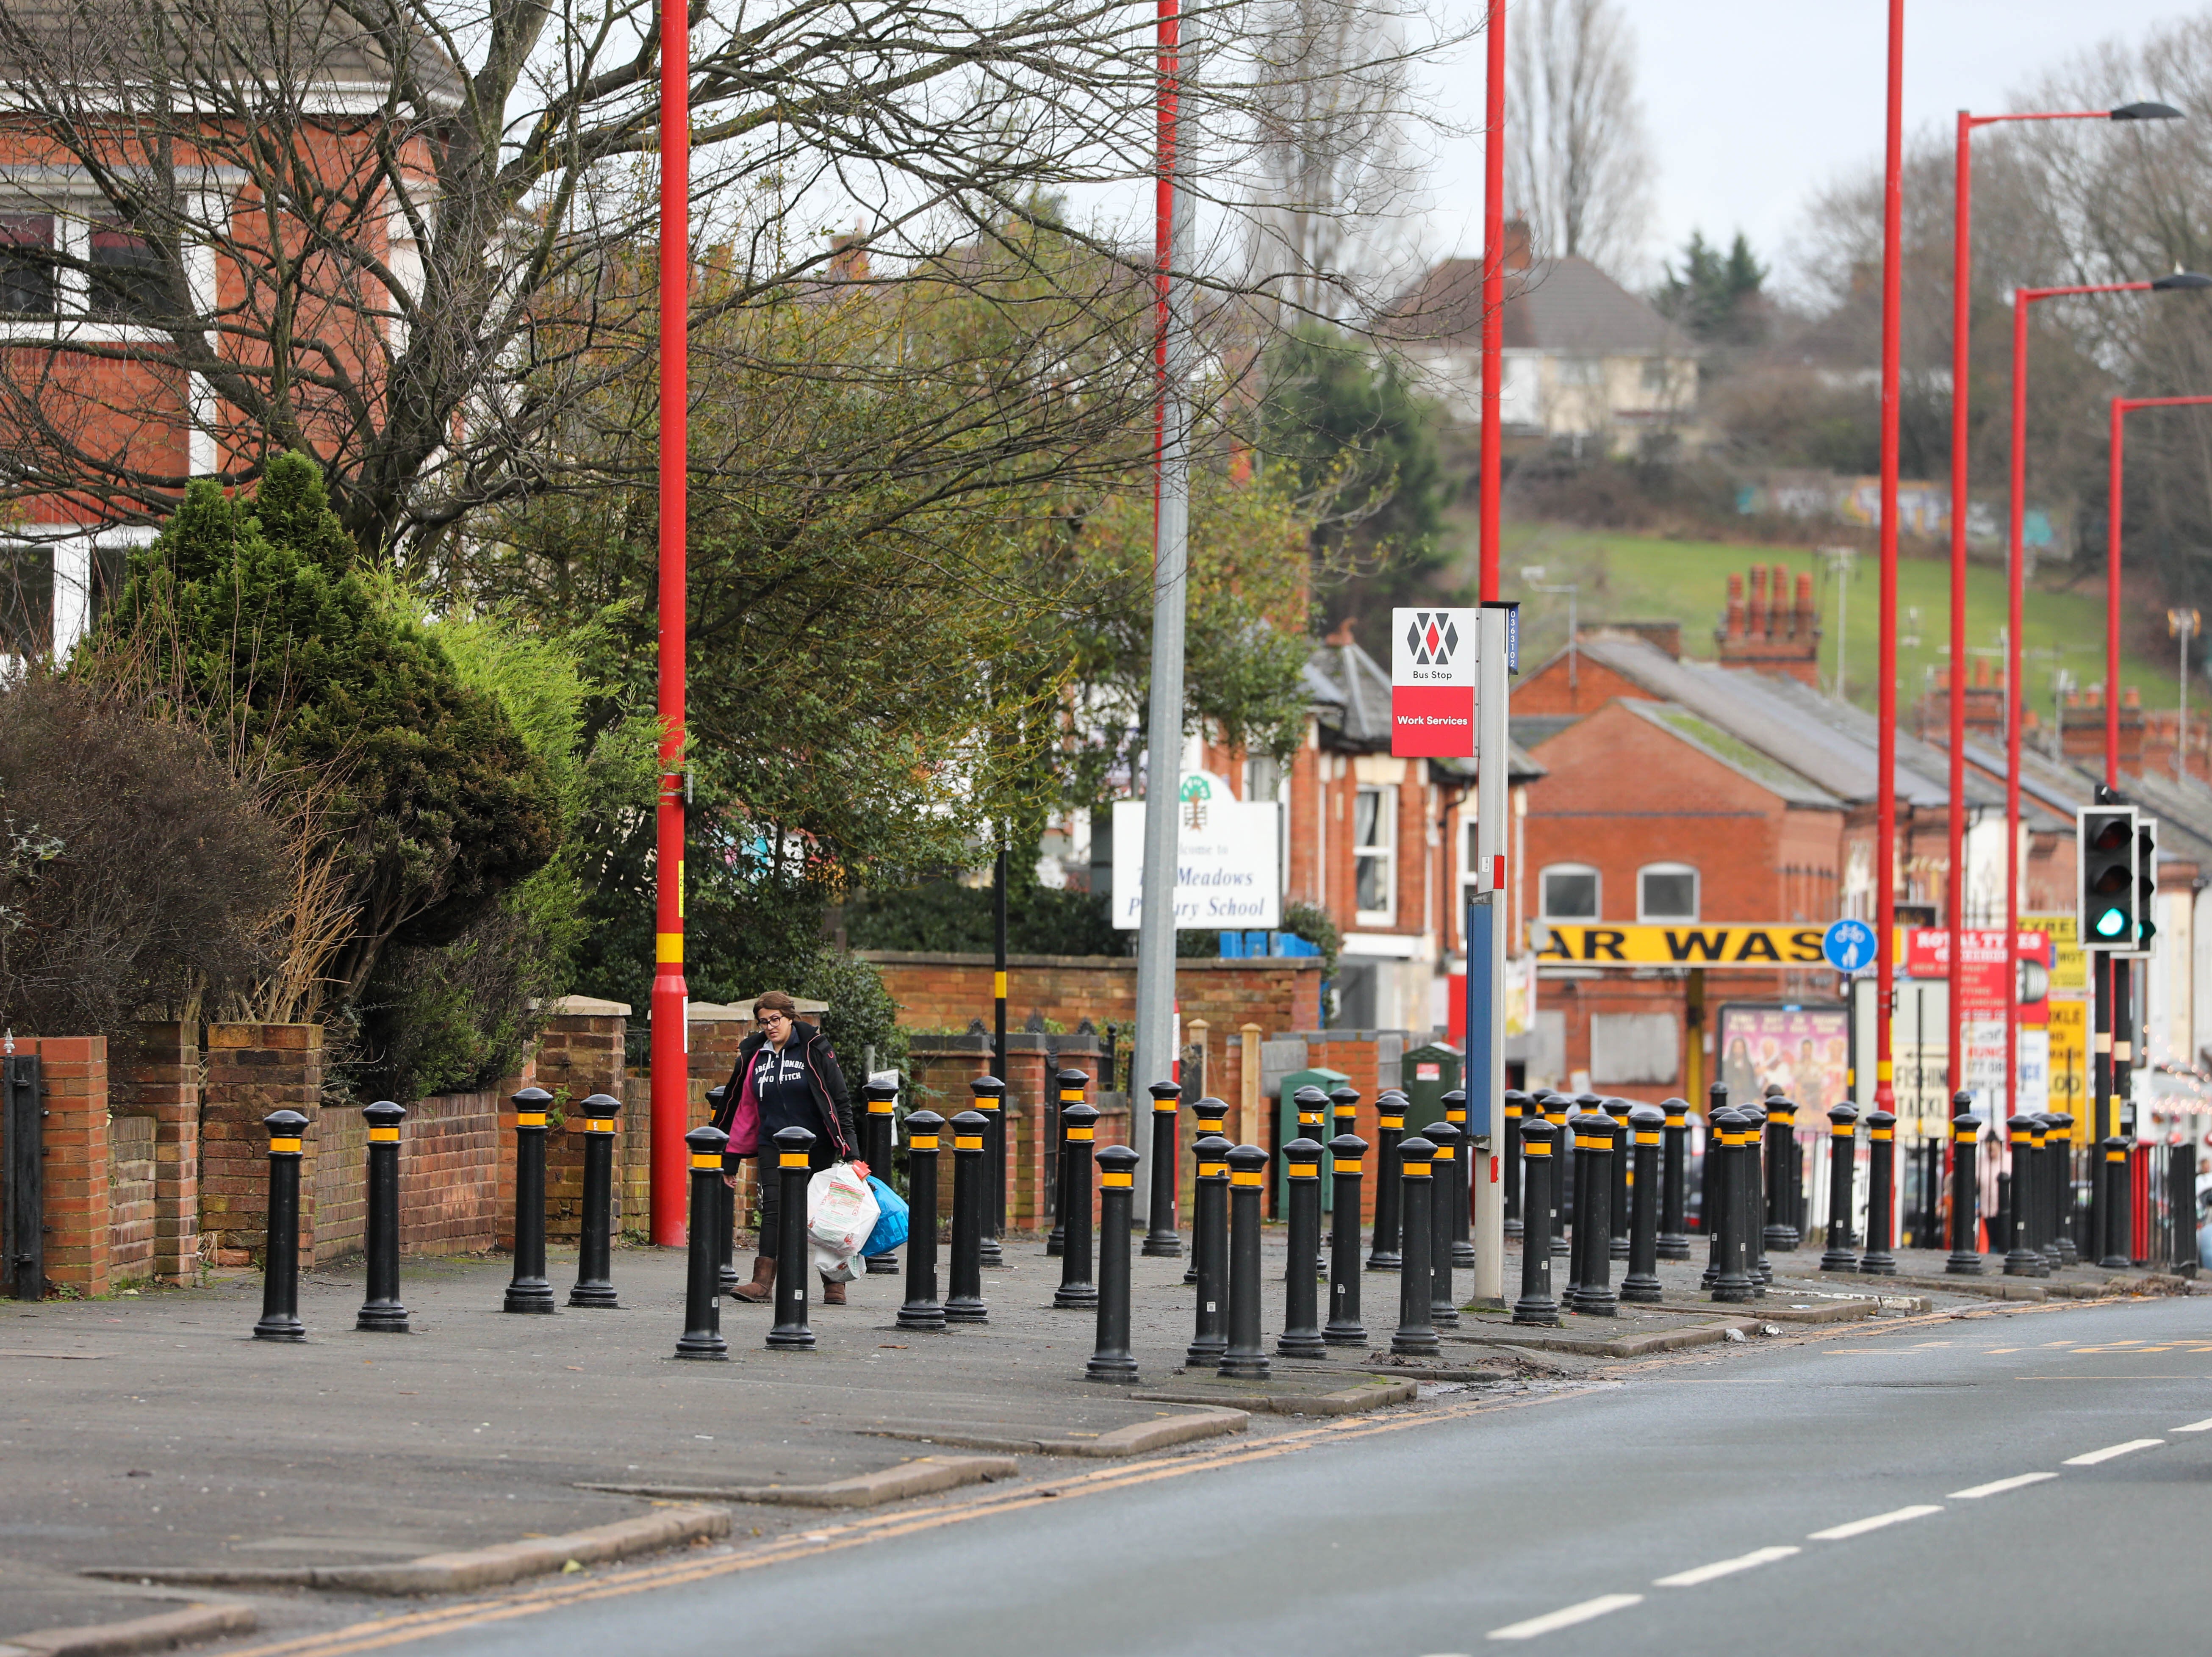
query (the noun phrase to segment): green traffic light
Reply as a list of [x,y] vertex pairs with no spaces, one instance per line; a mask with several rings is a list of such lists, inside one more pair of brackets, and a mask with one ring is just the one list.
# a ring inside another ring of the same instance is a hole
[[2099,915],[2094,921],[2094,929],[2099,937],[2109,938],[2118,937],[2126,928],[2126,917],[2123,910],[2111,909]]

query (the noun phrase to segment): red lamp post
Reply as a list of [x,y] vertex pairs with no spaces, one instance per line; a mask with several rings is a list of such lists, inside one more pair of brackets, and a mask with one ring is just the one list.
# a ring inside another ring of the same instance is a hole
[[[1899,385],[1901,321],[1901,205],[1904,0],[1888,0],[1881,339],[1881,343],[1879,588],[1881,620],[1878,655],[1877,809],[1875,867],[1876,940],[1875,1101],[1878,1109],[1893,1110],[1893,1023],[1895,951],[1894,939],[1896,652]],[[1887,1249],[1890,1240],[1883,1237],[1873,1246]]]
[[2212,405],[2212,396],[2196,395],[2159,398],[2113,398],[2111,404],[2108,487],[2107,610],[2106,642],[2104,781],[2108,787],[2117,788],[2118,781],[2118,684],[2121,632],[2121,560],[2123,519],[2124,415],[2138,409]]
[[[2152,281],[2016,288],[2014,292],[2008,580],[2008,624],[2006,684],[2007,770],[2006,786],[2007,873],[2004,916],[2008,986],[2018,976],[2018,946],[2022,699],[2021,686],[2024,596],[2025,452],[2027,410],[2027,325],[2031,304],[2048,298],[2119,293],[2212,288],[2212,276],[2179,270]],[[2107,783],[2116,780],[2118,601],[2115,562],[2108,577]],[[2011,1111],[2016,1092],[2018,1002],[2007,990],[2004,1070],[2006,1109]]]
[[1505,145],[1505,0],[1488,0],[1486,25],[1486,83],[1485,171],[1485,246],[1482,296],[1483,315],[1480,340],[1482,393],[1480,435],[1479,599],[1485,604],[1498,600],[1502,460],[1502,358],[1504,282],[1504,214]]
[[684,1246],[688,1108],[687,986],[684,972],[684,901],[685,798],[685,712],[689,234],[689,7],[673,3],[662,7],[660,37],[659,258],[659,428],[658,450],[658,713],[662,729],[656,824],[655,969],[650,1003],[651,1061],[649,1146],[650,1232],[656,1246]]
[[2008,122],[2098,119],[2118,123],[2179,118],[2182,112],[2163,103],[2138,102],[2104,111],[2035,112],[1982,116],[1958,112],[1954,205],[1954,308],[1952,396],[1950,552],[1950,633],[1948,885],[1948,920],[1950,938],[1948,1013],[1948,1092],[1956,1095],[1963,1078],[1960,931],[1963,927],[1965,808],[1965,711],[1963,677],[1966,654],[1966,610],[1972,238],[1972,134],[1979,127]]

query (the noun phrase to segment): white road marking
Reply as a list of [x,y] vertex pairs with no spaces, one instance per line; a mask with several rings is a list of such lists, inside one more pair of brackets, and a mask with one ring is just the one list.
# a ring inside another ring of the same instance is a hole
[[2207,1418],[2187,1425],[2178,1427],[2169,1430],[2179,1433],[2193,1433],[2212,1431],[2212,1418]]
[[1949,1493],[1949,1499],[1976,1499],[2000,1494],[2057,1478],[2057,1474],[2048,1472],[2035,1472],[2004,1478],[1964,1490]]
[[1656,1580],[1654,1585],[1663,1587],[1686,1587],[1695,1586],[1741,1571],[1799,1554],[1802,1550],[1794,1545],[1765,1547],[1747,1554],[1682,1571]]
[[1942,1511],[1941,1504],[1911,1506],[1825,1529],[1810,1534],[1808,1539],[1824,1540],[1846,1539],[1898,1523]]
[[1607,1594],[1593,1599],[1544,1615],[1490,1631],[1486,1637],[1492,1640],[1525,1640],[1588,1621],[1603,1615],[1641,1603],[1642,1594]]
[[2094,1466],[2140,1449],[2161,1446],[2164,1441],[2157,1438],[2129,1441],[2069,1459],[2062,1465],[2082,1466]]

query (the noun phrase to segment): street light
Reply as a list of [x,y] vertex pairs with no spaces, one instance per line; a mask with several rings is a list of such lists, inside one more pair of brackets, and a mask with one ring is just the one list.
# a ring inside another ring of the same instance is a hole
[[2201,632],[2201,612],[2194,608],[2168,610],[2169,634],[2179,640],[2177,726],[2174,762],[2177,781],[2186,776],[2185,750],[2186,692],[2189,644],[2192,634]]
[[1541,580],[1546,573],[1546,566],[1522,566],[1520,575],[1529,591],[1553,595],[1564,594],[1569,598],[1570,630],[1568,646],[1571,695],[1577,688],[1578,583],[1544,585]]
[[2123,530],[2124,416],[2140,409],[2212,405],[2212,394],[2154,398],[2114,398],[2111,404],[2108,459],[2108,526],[2106,597],[2104,780],[2109,789],[2118,785],[2118,683],[2121,625],[2121,575]]
[[[2180,269],[2151,281],[2014,288],[2008,582],[2006,827],[2008,837],[2005,918],[2008,960],[2018,961],[2022,695],[2021,684],[2024,591],[2025,449],[2027,433],[2027,379],[2029,307],[2045,299],[2117,293],[2194,291],[2212,287],[2212,277]],[[2108,557],[2107,784],[2117,784],[2117,589],[2108,585],[2117,575],[2118,557]],[[2012,1110],[2016,1093],[2018,1003],[2007,1002],[2004,1071],[2006,1108]]]
[[1964,110],[1958,112],[1954,212],[1954,295],[1950,537],[1952,687],[1949,701],[1949,921],[1951,935],[1948,1007],[1949,1092],[1955,1095],[1963,1083],[1960,932],[1963,924],[1965,835],[1964,774],[1965,705],[1960,675],[1966,659],[1972,240],[1972,134],[1979,127],[2006,123],[2104,119],[2116,124],[2181,118],[2181,112],[2164,103],[2138,101],[2104,111],[2035,112],[1978,116]]

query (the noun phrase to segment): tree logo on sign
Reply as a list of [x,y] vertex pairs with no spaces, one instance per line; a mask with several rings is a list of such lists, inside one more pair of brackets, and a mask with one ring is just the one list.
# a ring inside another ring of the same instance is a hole
[[1204,776],[1192,776],[1185,779],[1181,786],[1180,796],[1183,809],[1183,827],[1194,832],[1203,832],[1206,827],[1212,789],[1210,782]]

